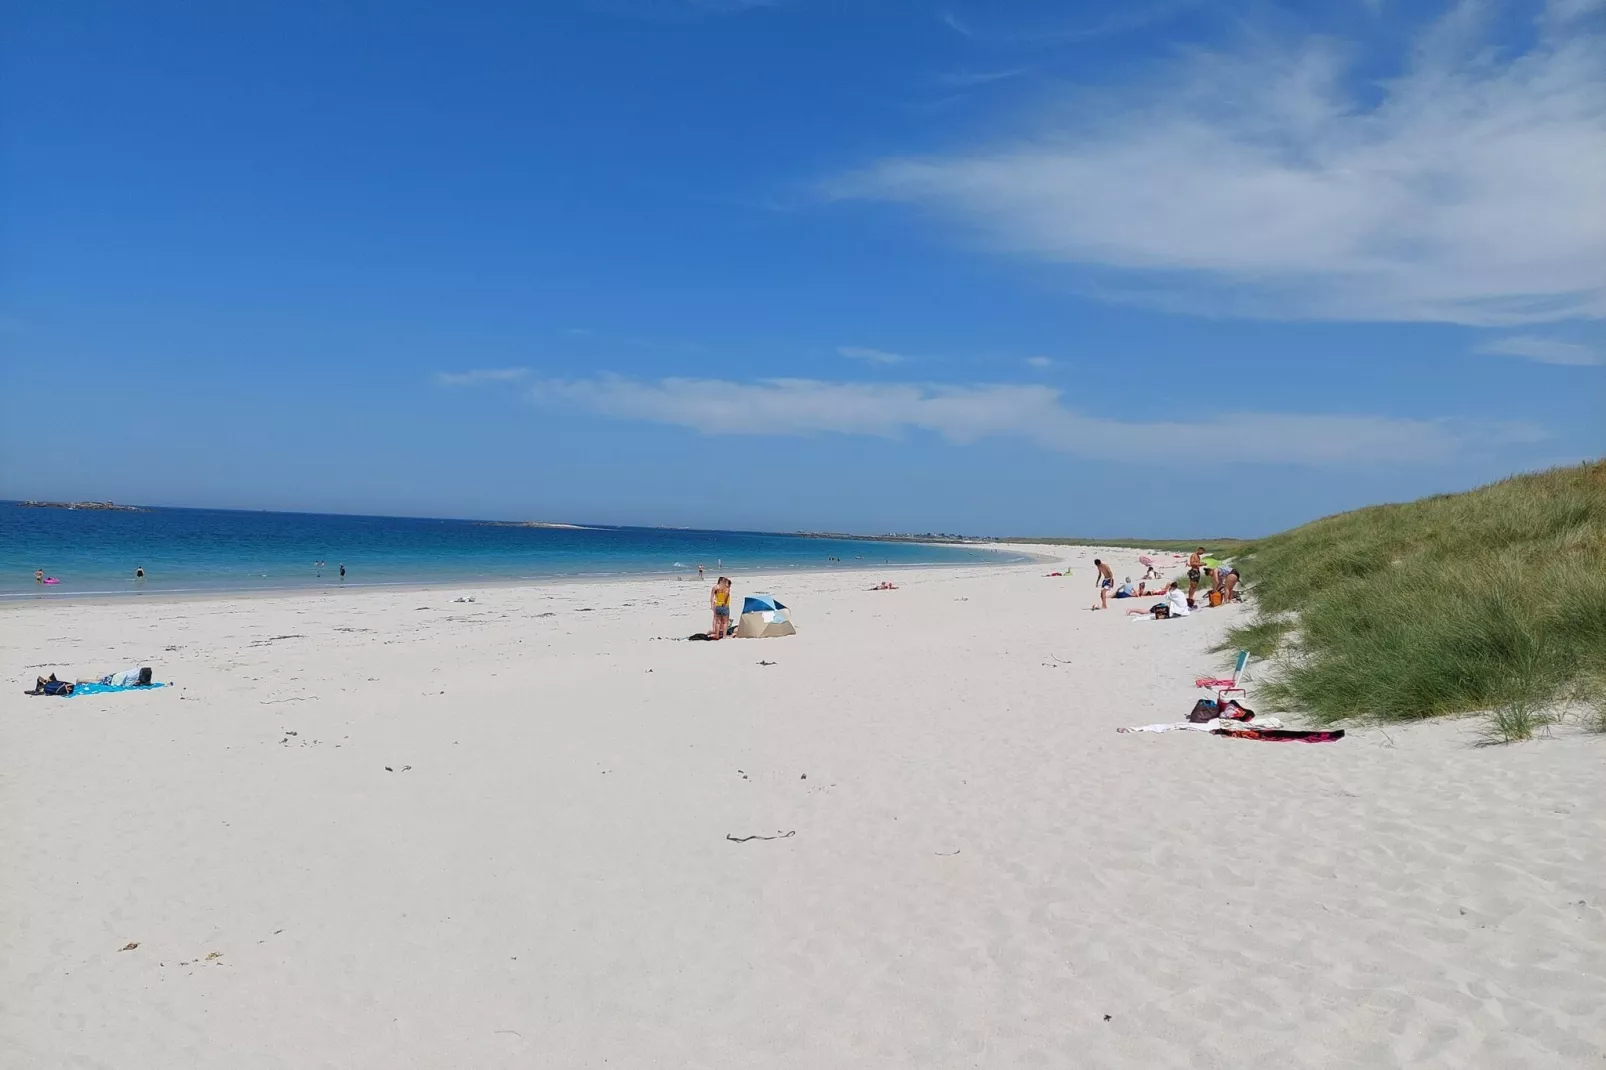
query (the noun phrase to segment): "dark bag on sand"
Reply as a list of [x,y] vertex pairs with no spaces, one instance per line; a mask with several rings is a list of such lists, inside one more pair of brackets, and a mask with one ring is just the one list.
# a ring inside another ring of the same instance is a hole
[[1194,723],[1204,723],[1219,717],[1217,701],[1208,699],[1199,699],[1188,716],[1188,721]]
[[1168,619],[1170,616],[1170,605],[1164,601],[1151,607],[1151,613],[1155,619]]

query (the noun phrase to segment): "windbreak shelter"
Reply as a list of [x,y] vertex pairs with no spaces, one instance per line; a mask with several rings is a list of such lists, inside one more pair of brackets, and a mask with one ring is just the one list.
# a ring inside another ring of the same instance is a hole
[[739,638],[763,638],[796,634],[787,607],[768,594],[756,594],[745,597],[735,636]]

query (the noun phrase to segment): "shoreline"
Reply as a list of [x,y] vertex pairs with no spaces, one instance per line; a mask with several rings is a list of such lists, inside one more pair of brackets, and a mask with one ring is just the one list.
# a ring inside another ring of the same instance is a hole
[[[613,585],[645,581],[685,581],[696,572],[658,570],[535,577],[381,582],[271,587],[229,587],[174,589],[133,589],[122,591],[68,592],[32,591],[12,594],[0,593],[0,613],[19,607],[53,605],[131,605],[289,599],[357,593],[428,593],[457,589],[514,590]],[[976,544],[976,550],[1019,555],[1023,560],[936,562],[911,562],[857,565],[841,561],[821,566],[787,566],[746,570],[723,569],[734,579],[795,575],[825,575],[882,571],[906,572],[925,569],[964,571],[979,568],[1018,568],[1059,563],[1064,556],[1044,552],[1049,549],[1072,551],[1103,549],[1068,544]],[[705,569],[708,579],[700,582],[712,583],[717,570]]]

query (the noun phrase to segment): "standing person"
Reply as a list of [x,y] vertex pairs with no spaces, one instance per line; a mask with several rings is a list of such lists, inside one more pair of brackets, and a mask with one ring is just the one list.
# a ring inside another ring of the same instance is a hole
[[1100,605],[1092,608],[1099,609],[1107,609],[1109,593],[1114,586],[1113,572],[1110,567],[1099,559],[1095,559],[1094,564],[1097,570],[1096,583],[1100,598]]
[[713,625],[709,638],[716,640],[725,638],[729,630],[731,582],[727,577],[720,576],[711,593],[710,605],[713,613]]
[[342,562],[339,566],[339,577],[343,583],[343,581],[346,575],[346,568]]
[[137,567],[134,574],[136,581],[142,582],[145,578],[145,570],[141,567]]
[[706,578],[705,575],[704,567],[700,562],[697,567],[700,582],[704,582]]
[[35,577],[34,576],[36,583],[43,584],[45,579],[45,575],[42,569],[36,570]]
[[1195,594],[1202,577],[1203,557],[1206,548],[1200,546],[1190,556],[1188,560],[1188,575],[1189,585],[1186,597],[1190,607],[1193,603]]

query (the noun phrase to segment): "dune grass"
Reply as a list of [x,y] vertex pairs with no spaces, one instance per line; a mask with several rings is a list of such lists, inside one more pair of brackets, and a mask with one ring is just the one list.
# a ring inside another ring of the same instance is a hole
[[1228,637],[1230,647],[1244,647],[1263,657],[1281,651],[1281,669],[1261,691],[1267,701],[1325,722],[1361,717],[1395,721],[1471,711],[1509,711],[1502,733],[1522,739],[1540,724],[1533,711],[1567,700],[1602,709],[1606,684],[1606,460],[1513,478],[1469,492],[1335,515],[1253,543],[1236,556],[1260,616]]
[[1232,537],[1222,537],[1178,540],[1174,539],[1139,539],[1126,537],[1114,538],[1013,536],[1005,538],[1001,537],[999,541],[1027,544],[1057,544],[1188,553],[1203,545],[1210,554],[1225,558],[1241,552],[1253,543],[1249,540]]

